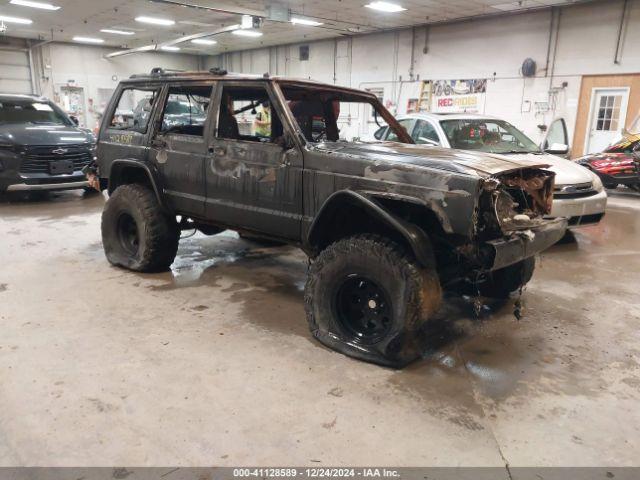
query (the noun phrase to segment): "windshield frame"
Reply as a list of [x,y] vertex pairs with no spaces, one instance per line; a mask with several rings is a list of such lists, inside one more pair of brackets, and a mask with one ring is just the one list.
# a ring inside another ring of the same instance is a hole
[[4,100],[0,99],[0,112],[4,107],[3,103],[20,104],[28,105],[39,104],[45,104],[49,106],[54,114],[62,121],[58,122],[47,122],[23,120],[21,121],[3,121],[0,114],[0,125],[18,125],[22,124],[43,125],[49,125],[76,126],[62,109],[50,100],[45,100],[34,98],[8,98]]
[[[402,143],[413,144],[415,143],[408,132],[402,127],[391,113],[386,109],[375,95],[371,93],[359,90],[322,84],[314,84],[310,82],[289,80],[278,80],[273,82],[274,90],[277,96],[287,122],[296,133],[296,135],[304,145],[316,145],[318,144],[307,139],[289,107],[288,102],[283,90],[287,88],[295,88],[314,91],[347,95],[352,98],[348,101],[354,102],[356,98],[357,100],[370,105],[384,121],[389,128],[392,128],[398,137],[398,141]],[[365,143],[382,143],[380,140]]]
[[[465,117],[461,118],[446,118],[438,119],[439,126],[452,149],[459,149],[483,153],[502,154],[506,155],[513,154],[529,154],[527,153],[539,154],[543,152],[537,144],[523,132],[505,120],[488,117]],[[460,148],[456,145],[445,127],[445,123],[454,123],[452,122],[494,123],[509,133],[514,134],[508,130],[511,129],[517,133],[514,137],[523,144],[522,139],[529,142],[532,148],[525,150],[505,150],[501,151],[497,150],[471,149]]]

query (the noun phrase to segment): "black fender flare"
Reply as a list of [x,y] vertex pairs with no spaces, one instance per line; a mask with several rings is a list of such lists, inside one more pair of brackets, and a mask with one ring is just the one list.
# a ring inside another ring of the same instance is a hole
[[322,236],[324,230],[330,227],[330,220],[333,213],[346,204],[355,205],[363,209],[374,218],[400,234],[406,241],[419,263],[425,267],[435,267],[435,260],[430,239],[426,233],[419,227],[403,220],[394,215],[373,199],[352,190],[343,190],[334,193],[326,200],[311,224],[306,238],[305,245],[308,250],[313,252],[323,245]]
[[164,201],[162,194],[163,190],[160,176],[157,171],[146,163],[138,160],[128,159],[119,159],[113,161],[110,166],[108,182],[108,193],[111,194],[120,183],[117,181],[118,177],[125,168],[131,168],[141,170],[145,173],[153,189],[155,195],[161,208],[168,212],[170,210]]

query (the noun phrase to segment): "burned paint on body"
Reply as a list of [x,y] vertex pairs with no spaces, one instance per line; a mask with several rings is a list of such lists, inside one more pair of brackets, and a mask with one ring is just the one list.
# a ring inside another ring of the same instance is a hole
[[[306,140],[293,116],[282,93],[284,88],[307,89],[314,92],[335,92],[360,98],[375,105],[377,101],[373,95],[355,90],[308,82],[271,78],[221,76],[185,73],[180,75],[180,83],[211,81],[213,87],[212,102],[220,102],[220,94],[215,92],[227,81],[236,86],[241,82],[253,87],[262,86],[269,92],[275,114],[282,120],[285,142],[260,142],[216,137],[217,106],[212,106],[201,138],[188,135],[162,135],[158,132],[162,101],[156,102],[150,114],[149,128],[143,132],[113,132],[108,125],[103,125],[99,150],[101,175],[110,179],[112,191],[121,179],[114,179],[111,170],[117,162],[137,162],[143,166],[161,202],[168,212],[190,217],[198,223],[258,233],[302,246],[310,255],[316,250],[313,228],[321,223],[330,237],[339,235],[338,226],[329,219],[319,223],[319,217],[329,211],[336,213],[340,208],[326,208],[328,201],[338,192],[348,192],[368,201],[367,205],[385,211],[384,202],[419,207],[437,219],[439,228],[447,235],[470,242],[478,242],[479,223],[488,212],[495,209],[495,199],[483,206],[484,186],[488,183],[500,184],[499,176],[509,173],[516,176],[525,171],[534,176],[545,165],[522,161],[506,156],[458,151],[414,144],[404,129],[398,132],[400,140],[407,143],[377,142],[372,143],[337,141],[314,143]],[[162,100],[171,78],[135,77],[122,83],[114,98],[125,88],[133,85],[151,88],[155,85]],[[397,121],[379,104],[384,122],[397,127]],[[495,233],[493,238],[509,236],[509,231]],[[107,113],[114,111],[116,102],[112,101]],[[393,218],[396,212],[384,211],[388,218]],[[398,218],[396,224],[403,225],[408,220]],[[415,235],[406,231],[405,235],[415,239]]]

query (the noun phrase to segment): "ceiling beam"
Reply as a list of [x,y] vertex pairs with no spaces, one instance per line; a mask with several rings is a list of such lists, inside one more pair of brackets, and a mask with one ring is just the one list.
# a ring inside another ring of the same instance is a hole
[[175,45],[196,39],[214,36],[230,32],[241,29],[240,25],[236,24],[210,31],[202,32],[155,44],[118,51],[105,55],[105,58],[111,58],[138,53],[159,50],[163,47],[171,46]]

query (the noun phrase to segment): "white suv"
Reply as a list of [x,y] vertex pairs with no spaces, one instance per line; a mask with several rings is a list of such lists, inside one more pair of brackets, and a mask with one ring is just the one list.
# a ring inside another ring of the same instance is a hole
[[[446,114],[418,113],[398,117],[399,123],[404,126],[416,143],[466,150],[477,151],[505,155],[517,155],[519,160],[529,160],[536,164],[545,163],[550,165],[549,169],[556,173],[553,205],[551,216],[568,218],[570,228],[598,223],[604,215],[607,200],[607,196],[599,177],[583,166],[558,156],[566,154],[568,150],[566,133],[560,135],[560,142],[548,144],[553,135],[548,135],[544,152],[522,132],[504,120],[476,114]],[[384,125],[373,134],[376,139],[386,141],[396,141],[395,135]]]

